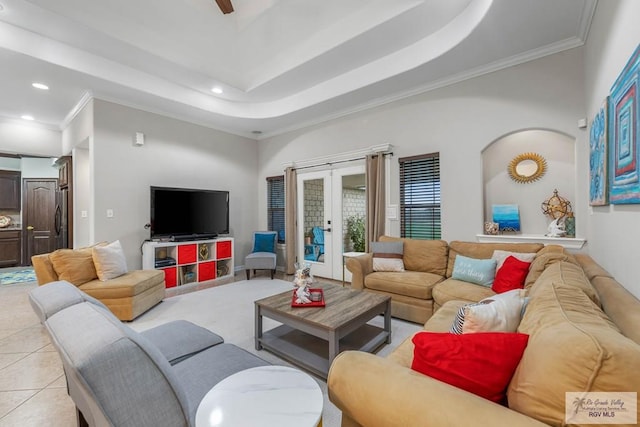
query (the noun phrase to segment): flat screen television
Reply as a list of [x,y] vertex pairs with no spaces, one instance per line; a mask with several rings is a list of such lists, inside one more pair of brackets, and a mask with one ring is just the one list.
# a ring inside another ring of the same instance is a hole
[[158,187],[150,186],[150,224],[151,238],[166,238],[185,239],[202,237],[207,238],[229,233],[229,191],[224,191]]

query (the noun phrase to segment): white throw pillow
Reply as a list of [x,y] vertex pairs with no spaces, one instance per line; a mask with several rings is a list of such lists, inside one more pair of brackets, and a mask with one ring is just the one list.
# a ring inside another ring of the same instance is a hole
[[403,241],[397,242],[371,242],[370,246],[373,258],[373,271],[383,271],[398,272],[405,271],[403,260]]
[[127,273],[127,269],[126,260],[119,240],[117,240],[105,246],[94,246],[92,252],[92,256],[98,277],[102,281],[113,279]]
[[513,256],[517,259],[521,261],[530,263],[535,259],[536,253],[525,253],[513,252],[501,250],[494,250],[492,255],[492,259],[496,260],[496,272],[501,268],[504,262],[509,256]]
[[521,318],[523,306],[525,302],[525,295],[526,291],[523,289],[515,289],[480,300],[480,304],[467,306],[465,309],[464,321],[462,327],[462,333],[487,332],[515,332],[519,325]]

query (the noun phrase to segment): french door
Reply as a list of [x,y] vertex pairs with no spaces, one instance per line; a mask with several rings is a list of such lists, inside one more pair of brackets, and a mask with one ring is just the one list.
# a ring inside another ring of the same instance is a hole
[[297,177],[298,199],[298,234],[299,238],[297,258],[299,262],[310,263],[313,276],[342,280],[344,272],[342,254],[354,250],[346,225],[348,218],[364,218],[366,210],[365,201],[365,168],[363,164],[336,169],[301,173]]

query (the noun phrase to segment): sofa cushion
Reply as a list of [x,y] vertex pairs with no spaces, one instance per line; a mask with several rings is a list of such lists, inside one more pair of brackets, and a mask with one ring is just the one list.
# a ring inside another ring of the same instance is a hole
[[491,258],[495,250],[502,250],[511,252],[528,253],[536,253],[545,247],[543,244],[531,243],[481,243],[473,242],[453,241],[449,243],[449,251],[448,262],[446,272],[446,277],[451,277],[453,270],[455,259],[458,254],[469,257],[479,259],[487,259]]
[[498,403],[504,400],[506,388],[519,362],[528,340],[527,335],[516,333],[486,333],[458,335],[446,333],[421,332],[414,335],[412,340],[415,346],[414,357],[411,368],[434,378]]
[[[585,275],[581,267],[570,262],[563,261],[559,261],[548,266],[541,274],[536,282],[546,282],[563,283],[581,290],[586,295],[597,305],[600,306],[600,300],[597,292]],[[534,285],[529,289],[529,296],[534,299],[537,293],[546,291],[546,287]]]
[[420,299],[431,299],[433,286],[437,283],[442,280],[441,276],[431,273],[411,271],[407,270],[403,272],[374,272],[366,276],[365,281],[365,287],[370,289],[402,295]]
[[529,289],[546,269],[548,266],[558,262],[569,262],[575,265],[579,266],[578,262],[573,255],[565,251],[563,247],[552,245],[554,246],[549,246],[538,252],[530,267],[529,272],[525,280],[525,288]]
[[404,271],[403,254],[403,242],[371,242],[370,247],[373,258],[373,271]]
[[565,392],[606,392],[640,390],[640,370],[629,368],[640,366],[640,346],[622,335],[618,329],[580,287],[552,280],[538,280],[533,287],[531,298],[518,331],[530,335],[529,344],[509,386],[508,393],[509,407],[551,425],[564,425],[565,411]]
[[487,297],[495,295],[495,292],[490,288],[450,278],[436,284],[432,291],[434,301],[441,306],[449,301],[458,300],[468,302],[477,302]]
[[451,278],[477,284],[482,286],[489,287],[492,285],[495,276],[496,266],[496,261],[492,259],[478,259],[470,258],[465,256],[459,255],[456,258]]
[[105,282],[98,280],[93,280],[78,286],[81,290],[100,300],[132,297],[136,295],[140,294],[164,281],[164,272],[160,270],[135,270],[118,277]]
[[97,278],[97,274],[92,257],[92,248],[76,249],[59,249],[49,254],[53,267],[59,279],[66,281],[78,286]]
[[127,273],[127,266],[125,256],[119,240],[117,240],[106,245],[100,245],[92,248],[92,256],[98,279],[104,281],[115,278]]
[[525,280],[530,268],[531,263],[529,262],[522,261],[516,257],[510,255],[503,263],[501,267],[497,270],[495,278],[492,285],[492,290],[497,293],[502,293],[510,290],[523,288]]
[[386,236],[380,236],[379,242],[398,241],[403,241],[403,261],[405,269],[411,271],[432,273],[437,275],[444,276],[446,271],[447,265],[448,245],[446,241],[440,240],[426,240],[401,238]]

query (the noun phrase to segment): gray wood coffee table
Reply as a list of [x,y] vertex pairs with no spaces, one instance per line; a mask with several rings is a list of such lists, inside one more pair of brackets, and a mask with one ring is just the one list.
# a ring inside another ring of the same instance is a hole
[[[255,350],[265,349],[323,378],[327,378],[330,364],[339,352],[347,350],[357,350],[373,352],[384,344],[391,342],[391,297],[360,291],[356,291],[329,284],[313,285],[323,288],[326,307],[291,307],[293,290],[282,293],[255,301]],[[263,316],[275,320],[283,324],[268,331],[263,331]],[[370,320],[380,314],[384,314],[384,329],[366,323]]]

